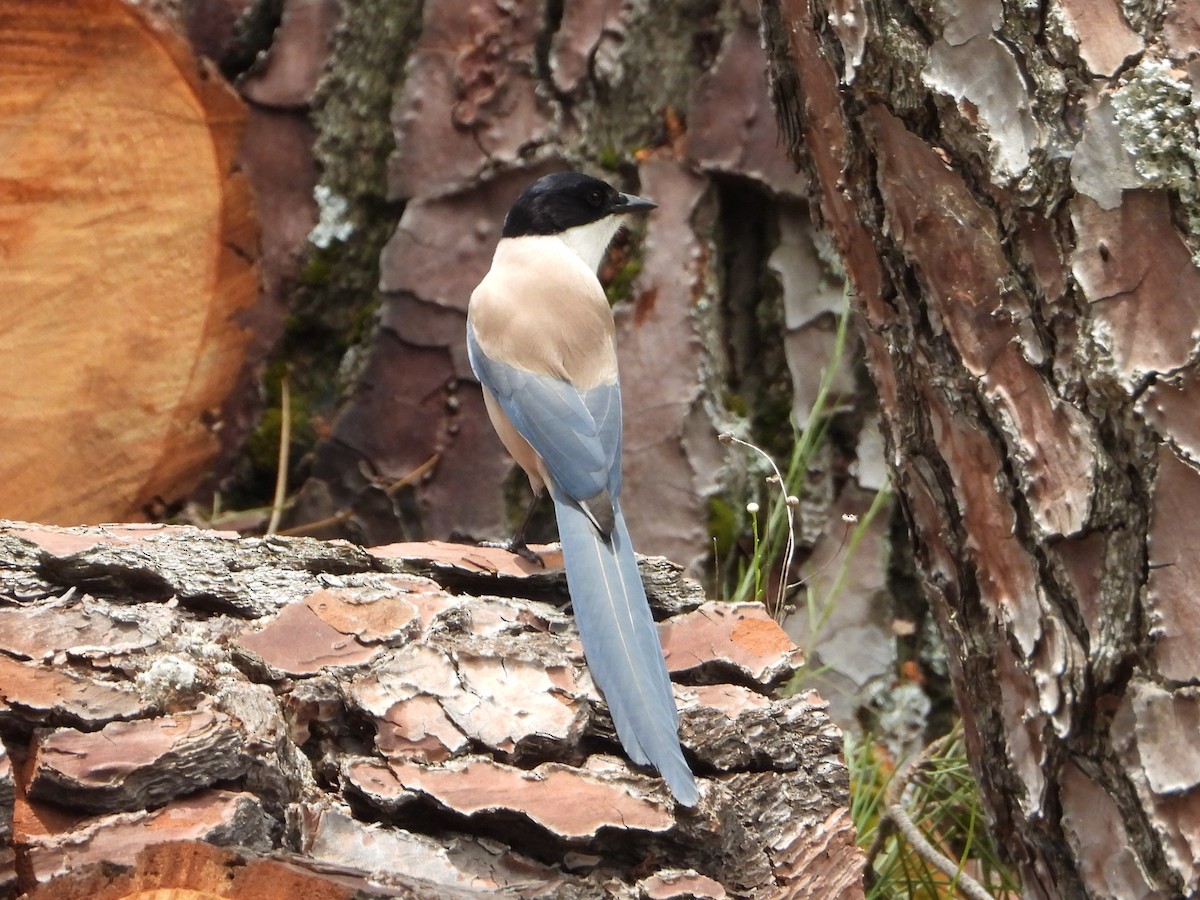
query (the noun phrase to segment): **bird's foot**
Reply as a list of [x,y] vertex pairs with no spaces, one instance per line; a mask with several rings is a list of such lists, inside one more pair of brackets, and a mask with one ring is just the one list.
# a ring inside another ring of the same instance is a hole
[[478,541],[477,546],[496,549],[501,549],[521,557],[545,569],[544,558],[537,552],[532,549],[522,540],[514,540],[505,541]]

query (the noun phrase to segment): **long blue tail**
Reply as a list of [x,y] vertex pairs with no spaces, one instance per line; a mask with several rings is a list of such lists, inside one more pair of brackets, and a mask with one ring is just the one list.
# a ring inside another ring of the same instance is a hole
[[697,804],[698,790],[678,740],[678,714],[659,640],[639,574],[628,531],[619,506],[614,503],[615,522],[611,543],[603,539],[580,506],[552,489],[570,595],[589,670],[606,699],[622,745],[634,763],[656,767],[678,802],[689,807]]

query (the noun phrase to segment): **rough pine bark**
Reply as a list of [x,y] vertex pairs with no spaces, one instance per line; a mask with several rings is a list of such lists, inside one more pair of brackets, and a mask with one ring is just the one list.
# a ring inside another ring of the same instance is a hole
[[716,604],[666,560],[645,560],[643,568],[681,708],[681,736],[702,787],[697,809],[676,808],[661,781],[627,764],[584,662],[571,617],[559,607],[567,598],[561,566],[547,547],[545,569],[505,551],[430,543],[369,548],[305,538],[252,538],[186,527],[133,525],[67,529],[0,521],[0,894],[75,900],[171,889],[238,898],[389,896],[412,897],[861,897],[862,854],[855,843],[839,732],[816,694],[772,697],[797,663],[798,650],[758,604]]
[[881,399],[883,426],[920,573],[946,643],[969,748],[997,836],[1019,865],[1029,897],[1143,897],[1192,896],[1200,885],[1200,762],[1197,751],[1200,620],[1195,602],[1200,491],[1196,334],[1200,331],[1196,91],[1200,27],[1196,4],[1066,0],[1040,4],[768,0],[763,11],[778,110],[793,157],[813,178],[813,199],[854,283],[869,367]]

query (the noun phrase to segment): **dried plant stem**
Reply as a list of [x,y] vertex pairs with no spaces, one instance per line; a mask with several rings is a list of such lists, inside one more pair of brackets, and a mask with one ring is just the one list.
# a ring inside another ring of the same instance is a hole
[[[952,880],[959,891],[970,900],[994,900],[991,894],[975,879],[963,870],[962,866],[942,853],[924,836],[900,801],[912,775],[928,760],[940,753],[949,742],[958,736],[953,730],[931,743],[897,770],[885,793],[884,815],[888,823],[898,831],[917,854],[932,866]],[[886,840],[885,828],[880,827],[868,855],[867,866],[871,868],[875,856],[880,852]]]
[[271,513],[266,531],[267,535],[276,534],[286,503],[287,479],[289,466],[291,421],[290,382],[288,373],[284,372],[280,382],[281,404],[280,435],[278,450],[276,480]]
[[897,804],[886,808],[885,812],[888,818],[917,854],[953,881],[960,892],[970,900],[994,900],[991,894],[977,881],[962,869],[961,865],[944,855],[926,839],[901,805]]
[[[720,436],[723,441],[736,444],[750,449],[763,458],[771,468],[775,481],[781,488],[787,523],[787,535],[785,541],[776,601],[767,604],[769,610],[776,619],[782,614],[786,592],[788,588],[787,575],[790,570],[795,551],[795,507],[787,494],[787,484],[780,470],[770,455],[754,444],[739,438],[727,432]],[[767,515],[768,529],[773,515],[769,510]],[[755,566],[756,573],[759,567]]]
[[[290,536],[302,535],[318,529],[343,523],[353,516],[353,509],[348,507],[337,511],[332,515],[319,520],[301,524],[288,529],[284,529],[280,534]],[[383,489],[385,493],[390,496],[403,487],[414,483],[435,467],[440,460],[440,453],[435,453],[416,468],[388,484]]]

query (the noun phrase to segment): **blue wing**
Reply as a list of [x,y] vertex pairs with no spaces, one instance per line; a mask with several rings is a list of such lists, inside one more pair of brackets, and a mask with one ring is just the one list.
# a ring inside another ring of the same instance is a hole
[[563,379],[533,373],[488,357],[479,346],[472,327],[467,325],[467,348],[471,366],[480,382],[487,387],[513,425],[539,455],[557,484],[572,500],[583,501],[605,490],[615,499],[620,489],[621,419],[620,388],[617,382],[581,391]]

